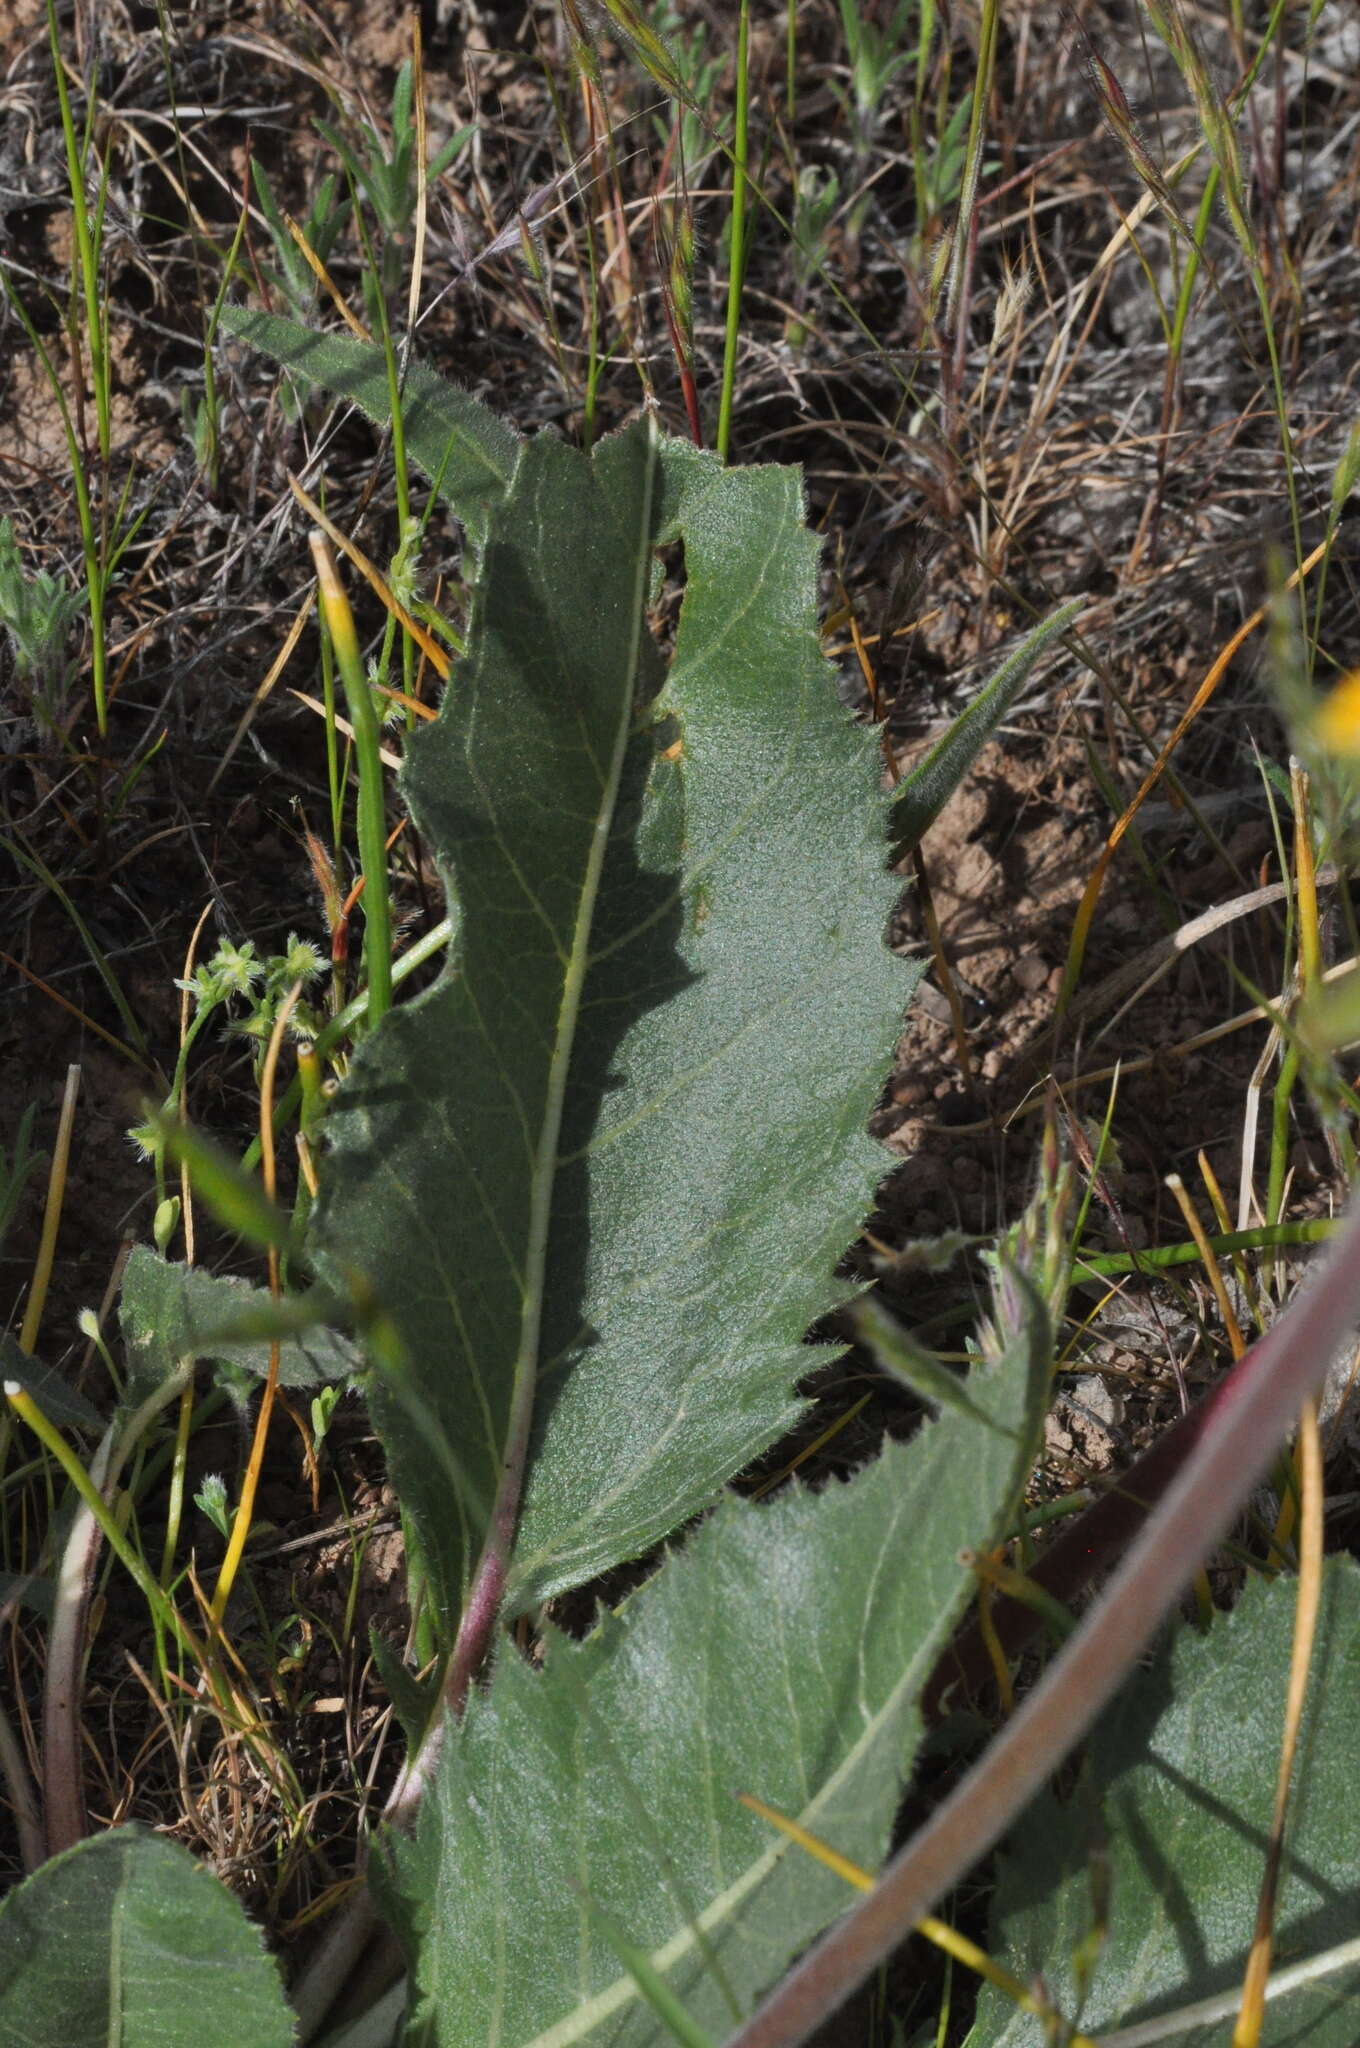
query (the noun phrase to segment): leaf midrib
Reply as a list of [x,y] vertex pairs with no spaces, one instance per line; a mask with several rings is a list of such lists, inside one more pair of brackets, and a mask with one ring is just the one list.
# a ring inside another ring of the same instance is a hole
[[[858,1765],[866,1750],[879,1739],[885,1725],[901,1711],[904,1696],[919,1686],[931,1664],[941,1630],[938,1626],[918,1648],[876,1715],[866,1721],[856,1742],[795,1818],[815,1832],[818,1814]],[[569,2048],[640,1994],[633,1979],[624,1974],[547,2029],[520,2044],[518,2048]],[[775,1868],[792,1846],[788,1838],[778,1837],[696,1916],[697,1928],[706,1934],[720,1927]],[[673,1969],[698,1947],[694,1929],[685,1925],[660,1947],[649,1952],[654,1967],[663,1974]],[[880,1547],[879,1565],[883,1561],[906,1505],[902,1504]]]
[[645,622],[645,601],[650,560],[654,494],[659,461],[657,427],[649,420],[645,474],[625,675],[618,703],[610,761],[597,812],[564,975],[545,1098],[531,1179],[519,1348],[515,1362],[506,1435],[507,1457],[528,1434],[537,1377],[553,1194],[560,1168],[560,1133],[584,985],[591,962],[590,942],[632,724],[633,691]]

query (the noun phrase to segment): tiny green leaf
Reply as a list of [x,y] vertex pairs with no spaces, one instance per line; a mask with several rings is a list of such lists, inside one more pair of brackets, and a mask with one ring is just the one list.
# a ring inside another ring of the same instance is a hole
[[891,828],[895,857],[903,858],[919,844],[1013,704],[1034,663],[1049,642],[1064,633],[1085,606],[1086,600],[1079,598],[1061,607],[1022,641],[922,761],[903,779],[895,797]]

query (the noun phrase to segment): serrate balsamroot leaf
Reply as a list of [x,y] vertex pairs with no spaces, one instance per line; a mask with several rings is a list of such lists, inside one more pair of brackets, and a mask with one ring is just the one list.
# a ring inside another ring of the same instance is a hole
[[967,1385],[976,1416],[952,1409],[847,1484],[791,1493],[759,1509],[728,1495],[701,1530],[584,1643],[550,1634],[542,1671],[506,1649],[487,1693],[474,1693],[421,1807],[414,1838],[386,1837],[371,1867],[413,1963],[408,2042],[418,2048],[457,2048],[494,2041],[502,2048],[666,2048],[670,2038],[598,1925],[645,1953],[694,2020],[722,2041],[794,1955],[854,1897],[843,1882],[736,1801],[749,1790],[870,1869],[882,1860],[921,1729],[916,1700],[968,1593],[960,1550],[989,1547],[1004,1534],[1037,1448],[1049,1385],[1049,1331],[1036,1301],[1029,1324],[997,1365],[975,1367]]
[[[410,363],[402,387],[402,417],[408,451],[433,480],[474,539],[481,541],[487,508],[499,500],[508,486],[521,443],[513,427],[419,361]],[[392,417],[387,362],[383,349],[349,336],[317,333],[285,317],[240,307],[226,307],[221,320],[227,331],[337,396],[349,398],[376,423],[386,424]]]
[[70,2048],[96,2043],[138,2048],[287,2048],[294,2035],[277,1968],[238,1903],[219,1881],[170,1840],[125,1826],[85,1842],[45,1864],[7,1897],[0,1909],[0,2040],[19,2048]]
[[[1026,1983],[1041,1975],[1054,2004],[1087,2034],[1122,2042],[1126,2033],[1175,2048],[1221,2048],[1229,2040],[1253,1931],[1271,1813],[1297,1596],[1295,1580],[1250,1581],[1234,1611],[1216,1618],[1207,1637],[1181,1628],[1149,1672],[1138,1674],[1097,1724],[1083,1775],[1065,1803],[1048,1796],[1026,1814],[1003,1859],[989,1952]],[[1356,1758],[1360,1751],[1360,1572],[1349,1558],[1325,1566],[1324,1594],[1295,1776],[1276,1923],[1275,1966],[1297,1985],[1266,2004],[1262,2048],[1353,2048],[1360,2034],[1360,1952],[1341,1968],[1326,1967],[1331,1951],[1354,1940],[1360,1925],[1360,1829],[1356,1822]],[[1045,2048],[1044,2027],[986,1988],[968,2048]],[[1088,1998],[1080,2011],[1072,1963],[1092,1933],[1092,1854],[1108,1858],[1109,1932],[1095,1959]],[[1210,2008],[1176,2023],[1172,2015],[1207,2001]]]
[[[803,1332],[834,1297],[829,1277],[885,1163],[863,1133],[914,979],[882,944],[891,897],[873,741],[839,707],[815,632],[815,539],[804,529],[798,474],[773,468],[735,472],[659,438],[643,420],[584,456],[545,436],[524,446],[510,491],[490,513],[465,660],[455,669],[439,719],[412,739],[405,785],[415,823],[445,869],[458,929],[445,978],[365,1043],[328,1123],[331,1149],[317,1232],[332,1273],[360,1281],[391,1338],[373,1385],[374,1410],[446,1616],[455,1612],[519,1423],[533,1401],[533,1436],[509,1597],[526,1605],[641,1552],[688,1517],[800,1412],[789,1389],[809,1362]],[[644,620],[656,545],[680,537],[687,579],[674,657],[665,681]]]

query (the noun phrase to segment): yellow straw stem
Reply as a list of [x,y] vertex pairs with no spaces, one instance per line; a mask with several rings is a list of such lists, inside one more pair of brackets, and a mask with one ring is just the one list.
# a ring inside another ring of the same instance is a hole
[[[1211,666],[1139,788],[1110,833],[1089,878],[1076,915],[1056,1011],[1055,1024],[1061,1020],[1075,990],[1096,905],[1113,855],[1142,805],[1160,779],[1185,734],[1218,687],[1240,647],[1269,616],[1269,606],[1259,607],[1233,634]],[[1287,579],[1285,590],[1295,589],[1329,550],[1330,540],[1324,540]]]
[[774,1488],[796,1472],[840,1433],[868,1404],[872,1396],[867,1394],[860,1397],[815,1438],[801,1449],[789,1462],[754,1488],[749,1497],[753,1501],[758,1501]]
[[1323,977],[1316,875],[1310,826],[1311,811],[1309,778],[1299,762],[1291,757],[1290,770],[1294,820],[1295,879],[1299,914],[1299,952],[1302,986],[1305,995],[1315,990]]
[[[1233,1234],[1232,1220],[1216,1174],[1205,1151],[1201,1148],[1197,1155],[1197,1164],[1217,1222],[1219,1233],[1226,1237]],[[1239,1251],[1231,1254],[1233,1265],[1245,1298],[1249,1304],[1259,1331],[1264,1332],[1265,1324],[1258,1290],[1254,1278],[1243,1254]]]
[[[268,1371],[245,1476],[227,1547],[212,1598],[210,1613],[213,1623],[220,1625],[248,1538],[278,1381],[280,1348],[277,1336],[271,1342]],[[263,1185],[270,1203],[275,1201],[277,1181],[273,1126],[273,1093],[279,1053],[290,1016],[303,990],[301,979],[294,984],[280,1006],[268,1044],[261,1080],[260,1136]],[[271,1244],[268,1253],[270,1295],[277,1301],[281,1292],[277,1247]]]
[[[993,1985],[1024,2011],[1051,2020],[1057,2017],[1052,2006],[1037,1999],[1031,1989],[1004,1969],[973,1942],[933,1915],[917,1921],[913,1931]],[[749,1792],[737,1793],[739,1801],[860,1892],[872,1891],[875,1881],[872,1875],[797,1822]],[[1068,2048],[1096,2048],[1096,2044],[1083,2034],[1065,2033]]]
[[977,1606],[979,1633],[992,1668],[1000,1700],[1003,1715],[1009,1720],[1015,1709],[1014,1689],[1006,1656],[992,1616],[992,1588],[985,1578],[979,1581]]
[[353,724],[358,778],[357,833],[360,864],[366,883],[364,962],[368,983],[370,1028],[377,1028],[391,1005],[392,935],[386,858],[385,807],[378,720],[368,679],[363,667],[352,613],[324,532],[314,528],[309,540],[318,578],[318,599],[333,645]]
[[356,339],[371,345],[373,337],[347,304],[325,265],[297,222],[286,211],[283,216],[284,224],[296,247]]
[[1241,1359],[1246,1349],[1246,1344],[1226,1287],[1217,1258],[1197,1211],[1180,1175],[1172,1174],[1166,1177],[1165,1184],[1171,1192],[1180,1209],[1188,1231],[1198,1250],[1213,1291],[1229,1341],[1234,1360]]

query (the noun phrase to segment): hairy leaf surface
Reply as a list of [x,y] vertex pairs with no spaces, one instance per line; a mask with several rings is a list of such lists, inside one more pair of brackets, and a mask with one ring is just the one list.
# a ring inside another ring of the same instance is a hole
[[1014,704],[1034,664],[1047,645],[1065,631],[1085,607],[1086,599],[1077,599],[1060,608],[1022,640],[920,763],[902,779],[894,800],[891,828],[895,857],[902,858],[919,844]]
[[[1175,2026],[1157,2037],[1182,2048],[1219,2048],[1228,2039],[1253,1931],[1273,1796],[1296,1603],[1295,1581],[1249,1582],[1235,1610],[1216,1619],[1207,1638],[1182,1628],[1151,1670],[1131,1683],[1098,1725],[1077,1793],[1065,1804],[1048,1797],[1029,1811],[1003,1861],[990,1952],[1025,1982],[1039,1974],[1069,2021],[1077,2016],[1071,1960],[1091,1933],[1090,1851],[1103,1843],[1110,1859],[1110,1928],[1079,2023],[1087,2034],[1132,2028],[1216,1995],[1229,2003],[1228,2015]],[[1307,1707],[1297,1762],[1276,1926],[1275,1966],[1285,1970],[1353,1939],[1360,1921],[1360,1835],[1355,1816],[1355,1762],[1360,1740],[1360,1572],[1349,1558],[1328,1562]],[[1267,2004],[1261,2048],[1355,2048],[1360,1995],[1360,1958]],[[1044,2048],[1043,2026],[985,1988],[968,2048]]]
[[[409,365],[402,387],[402,416],[408,452],[433,480],[475,540],[481,541],[488,507],[499,500],[509,484],[521,444],[519,436],[507,422],[417,360]],[[287,318],[241,307],[226,307],[221,322],[227,330],[332,393],[352,400],[375,422],[386,425],[391,416],[387,362],[382,348],[349,336],[316,333]]]
[[[466,659],[455,670],[439,720],[412,739],[405,787],[417,826],[445,869],[459,924],[444,980],[365,1043],[328,1127],[333,1146],[318,1228],[333,1273],[360,1280],[393,1338],[372,1393],[403,1501],[412,1509],[445,1613],[454,1612],[527,1401],[536,1406],[510,1599],[523,1604],[589,1578],[674,1529],[794,1419],[805,1328],[835,1297],[828,1277],[886,1162],[863,1133],[913,981],[882,945],[889,901],[874,746],[839,707],[815,636],[815,540],[804,530],[795,471],[733,471],[661,443],[642,421],[584,457],[545,436],[524,446],[510,491],[490,513]],[[680,535],[687,581],[674,658],[666,681],[643,620],[656,544]]]
[[[134,1247],[124,1272],[119,1309],[120,1324],[135,1388],[156,1386],[183,1356],[210,1357],[262,1377],[269,1369],[269,1337],[239,1334],[253,1315],[265,1322],[279,1313],[268,1292],[240,1279],[217,1275],[162,1258],[146,1246]],[[352,1339],[319,1324],[281,1333],[279,1379],[285,1388],[309,1388],[354,1375],[364,1361]]]
[[178,1845],[134,1827],[122,1827],[87,1841],[48,1862],[9,1895],[0,1908],[0,2036],[9,2048],[70,2048],[97,2043],[112,2048],[288,2048],[294,2032],[276,1967],[232,1894]]
[[1035,1452],[1048,1390],[1048,1333],[1036,1303],[1032,1325],[997,1367],[975,1368],[968,1383],[976,1417],[952,1409],[848,1484],[791,1493],[762,1509],[727,1498],[695,1537],[585,1643],[550,1636],[543,1672],[506,1650],[489,1692],[472,1696],[462,1729],[449,1730],[438,1777],[423,1803],[415,1839],[391,1838],[377,1859],[388,1904],[415,1959],[410,2042],[438,2048],[567,2048],[572,2042],[658,2048],[668,2037],[591,1916],[594,1907],[659,1969],[695,2019],[721,2040],[799,1949],[849,1902],[845,1883],[735,1802],[738,1789],[759,1795],[867,1866],[880,1862],[920,1732],[916,1700],[967,1593],[959,1549],[993,1544],[1012,1512]]

